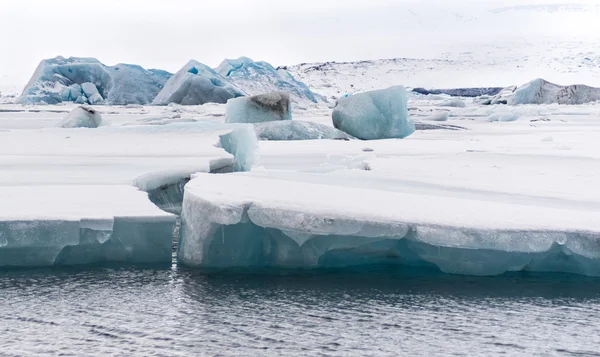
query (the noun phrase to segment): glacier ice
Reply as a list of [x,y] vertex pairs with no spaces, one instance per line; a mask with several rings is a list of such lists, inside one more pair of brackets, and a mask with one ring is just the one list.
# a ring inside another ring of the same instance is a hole
[[309,102],[316,103],[326,101],[323,97],[311,91],[306,84],[296,80],[289,72],[284,69],[277,70],[273,66],[266,62],[256,62],[249,58],[245,57],[235,59],[225,59],[216,70],[222,76],[249,95],[257,95],[269,92],[282,91],[290,93],[292,101],[297,102]]
[[279,141],[290,140],[310,140],[331,139],[346,140],[353,139],[350,135],[329,126],[317,123],[300,121],[292,120],[294,121],[277,121],[254,124],[255,131],[259,140]]
[[250,97],[244,97],[232,99],[227,102],[226,119],[226,123],[257,123],[273,121],[292,120],[292,108],[289,94],[282,92],[272,92]]
[[258,139],[252,125],[240,125],[231,132],[220,136],[220,147],[234,156],[234,171],[238,172],[243,171],[250,171],[255,162],[258,160]]
[[407,105],[407,95],[403,86],[396,86],[386,89],[362,93],[340,98],[337,102],[332,114],[334,127],[360,139],[369,140],[396,138],[404,138],[410,135],[415,131],[415,127],[409,116]]
[[153,104],[158,105],[167,105],[172,103],[184,105],[198,105],[208,103],[226,103],[228,99],[244,96],[245,93],[209,67],[192,59],[179,71],[168,80],[158,95],[154,99]]
[[100,126],[102,122],[102,117],[100,113],[94,109],[89,107],[84,106],[80,106],[71,111],[62,121],[57,124],[58,127],[67,128],[96,128]]
[[96,59],[90,58],[71,58],[57,57],[53,59],[42,60],[24,90],[19,102],[23,104],[31,104],[40,103],[55,104],[68,101],[84,104],[97,104],[101,103],[113,105],[142,104],[150,104],[162,88],[166,81],[170,78],[171,74],[165,71],[157,70],[146,70],[138,65],[120,64],[110,67],[103,64]]
[[517,88],[508,100],[508,104],[512,105],[525,104],[551,104],[555,103],[560,104],[583,104],[598,101],[600,100],[600,88],[596,88],[584,85],[576,85],[562,86],[554,84],[542,79],[537,79]]
[[[200,173],[186,186],[178,259],[183,265],[221,268],[244,267],[326,268],[355,266],[369,264],[391,264],[415,267],[428,267],[454,274],[490,276],[512,271],[562,272],[600,276],[600,231],[591,218],[569,215],[569,219],[579,217],[567,224],[551,217],[564,217],[565,211],[507,204],[493,205],[470,200],[428,197],[428,203],[413,200],[410,195],[398,196],[392,192],[369,189],[344,190],[336,185],[321,185],[302,181],[294,182],[249,174],[233,174],[222,177]],[[442,212],[452,208],[442,205],[439,210],[435,206],[443,202],[460,205],[460,212],[443,217],[432,215],[433,211]],[[595,229],[589,231],[567,228],[579,226],[583,221],[594,224]],[[520,220],[524,212],[539,213],[538,218]],[[415,195],[416,200],[422,200],[423,196]],[[485,213],[478,215],[483,206]],[[347,197],[352,192],[356,197]],[[539,227],[533,221],[543,224]]]

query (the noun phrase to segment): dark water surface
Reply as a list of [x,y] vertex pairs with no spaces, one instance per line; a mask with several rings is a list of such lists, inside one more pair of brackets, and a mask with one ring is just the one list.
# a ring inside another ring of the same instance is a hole
[[72,269],[0,271],[0,356],[52,355],[75,356],[387,356],[495,356],[585,356],[600,355],[600,280],[570,275],[536,275],[520,274],[491,278],[463,277],[424,271],[405,272],[383,267],[343,272],[209,272],[174,267],[108,267]]

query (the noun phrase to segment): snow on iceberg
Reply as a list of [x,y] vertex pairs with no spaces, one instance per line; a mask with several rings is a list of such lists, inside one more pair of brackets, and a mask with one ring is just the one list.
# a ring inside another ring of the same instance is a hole
[[152,103],[156,105],[167,105],[172,103],[184,105],[199,105],[207,103],[226,103],[228,99],[244,96],[244,92],[233,85],[229,81],[209,67],[192,59],[179,71],[168,80],[164,87],[156,97]]
[[537,79],[517,88],[507,102],[511,105],[526,104],[568,104],[572,105],[577,104],[584,104],[600,100],[600,88],[596,88],[584,85],[576,85],[562,86],[554,84],[542,79]]
[[371,264],[394,264],[415,267],[435,268],[448,273],[470,275],[496,275],[511,271],[564,272],[600,276],[600,215],[596,212],[589,214],[559,207],[531,206],[510,202],[487,201],[444,194],[422,194],[409,190],[402,192],[380,189],[376,182],[368,183],[369,177],[366,173],[355,178],[345,175],[296,173],[278,178],[284,173],[271,172],[262,176],[258,173],[233,174],[220,176],[199,174],[187,185],[182,214],[182,228],[178,256],[179,261],[185,265],[207,267],[271,267],[304,268],[343,267]]
[[112,105],[143,104],[150,104],[172,74],[159,70],[146,70],[139,66],[126,64],[120,64],[110,67],[103,64],[96,59],[90,58],[71,58],[57,57],[53,59],[43,60],[37,68],[18,101],[23,104],[30,104],[41,103],[54,104],[71,101],[80,104],[97,104],[102,103]]
[[254,125],[258,140],[273,141],[311,140],[331,139],[342,140],[349,140],[354,138],[349,135],[329,126],[312,122],[296,121],[278,121],[259,123]]
[[250,97],[244,97],[231,99],[227,102],[226,119],[226,123],[257,123],[273,121],[292,120],[292,108],[290,98],[288,94],[284,92],[272,92]]
[[311,91],[306,84],[296,80],[289,72],[283,69],[276,70],[273,66],[266,62],[256,62],[249,58],[245,57],[235,59],[225,59],[216,70],[222,76],[249,95],[257,95],[269,92],[280,91],[290,92],[293,102],[309,102],[316,103],[326,101],[323,97]]
[[67,117],[57,124],[58,127],[67,128],[96,128],[100,126],[102,122],[102,118],[99,112],[92,108],[84,106],[80,106],[71,111],[67,116]]
[[396,86],[386,89],[362,93],[340,98],[337,102],[333,112],[333,121],[334,127],[360,139],[369,140],[396,138],[404,138],[410,135],[415,131],[415,127],[409,116],[407,105],[407,94],[403,86]]

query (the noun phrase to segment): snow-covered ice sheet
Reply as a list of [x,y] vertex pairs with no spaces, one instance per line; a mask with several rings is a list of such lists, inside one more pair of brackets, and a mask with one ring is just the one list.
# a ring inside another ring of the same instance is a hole
[[111,108],[125,113],[107,115],[114,120],[113,125],[96,128],[67,129],[54,127],[64,113],[2,113],[3,122],[9,129],[0,130],[0,266],[39,266],[99,263],[103,262],[170,263],[172,258],[172,240],[176,216],[158,209],[148,195],[179,182],[194,173],[223,170],[234,165],[234,157],[216,146],[220,137],[233,129],[210,122],[174,123],[170,125],[148,125],[141,114],[126,114],[141,109],[125,108]]
[[[451,124],[463,125],[467,131],[418,131],[406,140],[352,141],[260,142],[261,157],[252,172],[216,177],[200,174],[187,186],[183,207],[183,224],[179,258],[186,265],[215,267],[263,266],[317,268],[379,263],[429,267],[456,274],[495,275],[510,271],[564,272],[600,276],[600,191],[596,188],[600,173],[600,152],[597,140],[600,129],[600,115],[565,115],[558,112],[544,119],[525,115],[515,122],[493,123],[482,120],[450,120]],[[592,106],[574,108],[581,111],[595,111]],[[538,111],[552,109],[536,107]]]

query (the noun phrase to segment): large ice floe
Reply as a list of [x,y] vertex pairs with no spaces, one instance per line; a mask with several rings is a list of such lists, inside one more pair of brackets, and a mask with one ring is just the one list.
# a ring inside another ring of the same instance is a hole
[[209,67],[192,59],[183,68],[170,78],[162,90],[156,97],[152,103],[156,105],[166,105],[172,103],[184,105],[198,105],[208,103],[226,103],[228,99],[244,96],[245,93]]
[[405,89],[400,85],[386,89],[362,93],[340,98],[337,102],[332,114],[334,127],[360,139],[367,140],[398,138],[404,138],[410,135],[415,131],[415,127],[409,116],[407,105],[407,95]]
[[[548,114],[542,122],[528,107],[519,112],[522,118],[515,122],[470,121],[450,119],[450,123],[461,123],[468,131],[419,131],[406,140],[348,141],[326,140],[303,142],[260,142],[261,156],[252,172],[231,174],[219,177],[199,173],[187,186],[183,204],[181,237],[178,256],[184,265],[215,268],[250,267],[297,268],[338,268],[371,264],[384,264],[441,270],[446,273],[472,275],[496,275],[514,271],[561,272],[600,276],[600,193],[597,189],[600,167],[596,139],[599,121],[596,116]],[[481,110],[483,120],[487,111]]]
[[303,102],[316,103],[325,101],[324,97],[311,91],[306,84],[296,80],[288,71],[282,69],[278,70],[266,62],[256,62],[249,58],[245,57],[235,59],[228,59],[222,62],[216,71],[237,87],[240,88],[249,95],[257,95],[269,92],[283,91],[291,94],[291,97],[294,102]]
[[[120,126],[121,120],[131,120],[132,115],[112,115],[112,126],[103,126],[93,130],[58,128],[51,122],[41,121],[42,129],[13,129],[0,132],[0,267],[25,267],[103,263],[110,262],[171,264],[173,235],[176,219],[183,197],[183,186],[194,172],[230,172],[234,170],[235,157],[217,146],[220,136],[231,132],[234,128],[206,123],[187,123],[158,126],[142,125]],[[37,113],[40,118],[48,117],[57,122],[64,113]],[[27,128],[29,119],[25,117],[14,123],[19,128]]]
[[292,107],[289,94],[285,92],[272,92],[249,97],[244,97],[232,99],[227,102],[226,123],[258,123],[274,121],[288,120],[292,120]]
[[137,65],[121,64],[110,67],[103,64],[93,58],[71,58],[58,57],[51,59],[43,60],[39,65],[24,90],[19,102],[23,104],[31,104],[40,103],[55,104],[63,102],[75,102],[79,104],[110,104],[114,105],[137,104],[150,104],[170,77],[170,73],[160,70],[147,70]]

